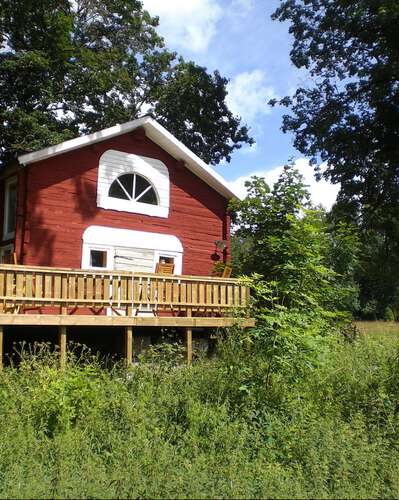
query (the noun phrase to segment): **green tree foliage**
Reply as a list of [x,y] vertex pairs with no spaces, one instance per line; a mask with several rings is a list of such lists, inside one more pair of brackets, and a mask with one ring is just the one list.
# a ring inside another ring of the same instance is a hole
[[398,310],[399,274],[399,147],[399,40],[397,33],[399,18],[399,4],[397,0],[282,0],[273,17],[279,21],[290,21],[290,32],[293,36],[291,59],[295,65],[308,71],[310,76],[306,85],[298,88],[293,96],[282,99],[280,103],[291,110],[283,119],[283,130],[294,133],[296,147],[316,164],[325,161],[327,165],[323,175],[341,186],[338,202],[332,213],[335,224],[344,221],[359,228],[360,259],[356,277],[360,290],[360,313],[368,317],[383,317],[386,307]]
[[284,0],[274,14],[274,19],[291,22],[290,31],[294,38],[291,58],[296,67],[308,70],[311,78],[308,85],[297,89],[293,97],[282,99],[281,104],[289,107],[293,114],[284,116],[283,129],[294,133],[296,147],[316,162],[322,160],[328,164],[324,175],[333,181],[341,183],[341,199],[357,204],[364,210],[375,209],[382,206],[397,213],[399,202],[399,84],[399,39],[397,35],[397,28],[399,21],[399,5],[397,0]]
[[263,179],[255,177],[247,183],[248,195],[243,201],[235,201],[232,205],[236,227],[234,248],[245,248],[233,258],[240,272],[254,273],[244,281],[252,287],[255,303],[255,314],[258,319],[257,326],[248,335],[261,342],[270,364],[270,375],[277,370],[289,370],[294,378],[313,364],[317,364],[334,331],[342,327],[349,315],[357,305],[357,288],[354,281],[354,273],[356,268],[357,236],[353,228],[343,224],[331,231],[325,212],[310,206],[308,193],[302,177],[296,169],[287,165],[271,191]]
[[[244,201],[234,201],[231,206],[236,227],[234,238],[234,249],[240,249],[238,255],[234,255],[234,264],[239,273],[247,274],[256,273],[260,274],[268,281],[277,281],[280,293],[284,295],[284,303],[298,306],[307,304],[322,305],[331,300],[324,286],[326,282],[334,285],[333,293],[337,292],[338,282],[342,290],[356,290],[354,278],[358,265],[358,235],[353,226],[343,222],[336,225],[329,223],[323,210],[312,208],[310,204],[310,197],[301,175],[292,165],[287,165],[271,191],[263,178],[254,177],[247,183],[248,193]],[[338,308],[349,307],[341,295],[336,304]]]
[[226,82],[216,71],[212,76],[203,68],[176,58],[176,54],[166,50],[163,39],[155,32],[159,20],[146,13],[140,0],[108,0],[100,2],[89,0],[0,0],[0,161],[4,163],[19,153],[38,149],[72,137],[136,118],[144,105],[168,128],[206,161],[216,163],[225,158],[229,161],[231,152],[245,142],[251,142],[246,126],[241,126],[239,118],[232,115],[225,104]]

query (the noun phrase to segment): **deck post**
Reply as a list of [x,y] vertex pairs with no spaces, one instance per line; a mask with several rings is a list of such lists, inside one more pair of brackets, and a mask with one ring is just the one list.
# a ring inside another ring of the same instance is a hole
[[125,344],[126,362],[126,366],[130,366],[132,364],[133,360],[133,327],[130,325],[125,327]]
[[67,336],[67,330],[66,326],[60,326],[59,329],[59,335],[60,355],[60,369],[64,369],[66,365],[66,356]]
[[4,326],[0,325],[0,372],[3,368],[3,342],[4,340],[3,327]]
[[[192,349],[192,327],[189,327],[185,329],[185,339],[186,355],[187,365],[191,367],[192,361],[192,354],[193,356]],[[187,309],[187,317],[191,317],[192,313],[191,309]]]

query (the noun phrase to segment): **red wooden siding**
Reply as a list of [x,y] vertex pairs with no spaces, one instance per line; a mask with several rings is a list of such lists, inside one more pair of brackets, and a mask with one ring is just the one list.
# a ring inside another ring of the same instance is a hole
[[[19,262],[29,265],[45,265],[57,267],[81,267],[82,235],[87,226],[96,225],[176,235],[181,240],[184,249],[183,274],[207,275],[211,273],[213,265],[212,255],[215,251],[215,240],[229,238],[227,210],[227,200],[220,195],[154,143],[144,136],[141,131],[137,131],[33,164],[25,168],[27,177],[21,176],[19,212],[16,235],[16,246]],[[170,211],[167,219],[98,208],[96,201],[98,166],[100,157],[107,149],[112,149],[159,159],[168,167],[170,179]],[[26,213],[22,216],[23,191],[22,186],[26,181],[27,187]]]

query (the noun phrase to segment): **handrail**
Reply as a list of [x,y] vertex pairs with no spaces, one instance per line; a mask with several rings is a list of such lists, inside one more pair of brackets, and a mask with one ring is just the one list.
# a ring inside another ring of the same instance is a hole
[[63,314],[74,312],[78,309],[91,309],[96,314],[108,308],[119,314],[134,315],[140,310],[152,311],[193,312],[206,314],[211,313],[222,314],[233,309],[247,307],[249,300],[249,289],[237,280],[230,278],[187,276],[107,270],[54,268],[35,266],[11,265],[0,265],[0,311],[5,312],[24,312],[28,308],[59,307]]
[[0,270],[12,270],[10,271],[20,270],[38,272],[47,272],[61,274],[90,274],[113,275],[117,274],[120,275],[126,275],[131,276],[132,274],[136,277],[155,277],[159,278],[161,276],[167,278],[194,281],[213,281],[231,283],[237,283],[237,278],[225,278],[214,276],[205,276],[183,275],[172,274],[174,275],[139,272],[126,271],[120,270],[110,270],[106,269],[102,270],[98,269],[57,268],[45,266],[31,266],[7,264],[0,264]]

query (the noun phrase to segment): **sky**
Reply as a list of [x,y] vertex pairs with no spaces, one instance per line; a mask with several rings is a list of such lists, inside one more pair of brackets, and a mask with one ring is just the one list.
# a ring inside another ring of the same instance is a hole
[[245,195],[244,182],[252,175],[264,176],[270,185],[275,182],[284,164],[292,157],[309,186],[314,203],[330,208],[335,199],[338,189],[325,181],[316,182],[308,162],[293,146],[293,136],[280,131],[284,109],[268,107],[269,99],[287,96],[299,85],[306,82],[307,74],[293,66],[289,57],[292,40],[288,32],[288,24],[270,20],[270,16],[279,4],[280,0],[143,0],[144,7],[153,15],[159,16],[160,22],[158,30],[165,40],[166,46],[198,64],[207,68],[210,73],[216,70],[229,79],[227,102],[232,112],[242,118],[243,123],[247,124],[256,143],[253,147],[244,146],[233,154],[231,162],[214,167],[230,184],[233,189],[241,195]]

